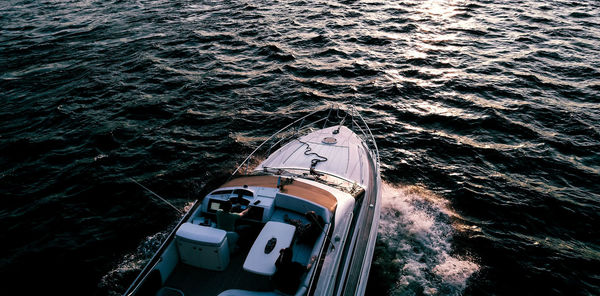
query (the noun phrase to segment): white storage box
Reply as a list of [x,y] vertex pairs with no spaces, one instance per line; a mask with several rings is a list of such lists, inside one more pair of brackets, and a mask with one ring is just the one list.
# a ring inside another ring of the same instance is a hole
[[212,270],[224,270],[229,263],[229,249],[226,237],[226,231],[219,229],[201,225],[196,225],[188,222],[181,225],[176,234],[177,246],[181,262],[196,267]]

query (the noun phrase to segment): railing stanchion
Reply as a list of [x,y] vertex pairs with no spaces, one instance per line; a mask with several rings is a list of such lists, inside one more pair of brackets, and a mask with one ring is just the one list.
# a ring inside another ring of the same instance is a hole
[[[230,179],[234,176],[245,166],[245,173],[248,173],[250,160],[260,148],[277,136],[299,122],[301,123],[297,128],[293,128],[287,132],[292,133],[292,137],[299,133],[304,129],[309,129],[314,125],[322,121],[325,121],[323,127],[325,129],[332,111],[333,107],[330,107],[326,117],[314,121],[304,126],[304,121],[309,117],[323,110],[316,110],[292,122],[276,132],[256,147],[236,169],[229,178]],[[356,110],[353,105],[347,112],[350,112],[352,130],[355,131],[355,126],[361,132],[363,139],[368,146],[373,146],[377,163],[379,163],[379,151],[373,135],[369,127],[362,116]],[[267,155],[270,155],[272,148],[280,144],[284,140],[288,139],[290,136],[284,136],[269,147]],[[366,132],[354,118],[355,113],[365,126]]]
[[316,110],[298,119],[279,130],[264,141],[251,152],[246,158],[236,169],[231,175],[229,179],[235,175],[252,156],[266,143],[272,139],[274,137],[298,122],[310,116],[315,114],[322,110]]
[[330,108],[326,118],[325,122],[323,126],[323,130],[325,128],[328,122],[328,120],[330,116],[332,110],[331,106]]

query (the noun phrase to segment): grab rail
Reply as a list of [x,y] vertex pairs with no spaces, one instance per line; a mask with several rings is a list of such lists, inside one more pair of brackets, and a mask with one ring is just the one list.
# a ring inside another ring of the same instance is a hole
[[266,143],[274,137],[290,127],[299,121],[304,119],[320,111],[321,110],[316,110],[300,118],[289,124],[272,135],[267,139],[264,141],[249,154],[246,158],[236,169],[232,174],[231,176],[234,176],[245,163]]
[[[354,107],[352,109],[360,119],[364,125],[368,132],[368,135],[364,133],[364,132],[361,127],[361,130],[364,136],[368,140],[370,140],[373,146],[376,158],[376,161],[379,166],[380,160],[378,147],[377,145],[371,130],[370,128],[360,113],[357,112]],[[361,126],[357,124],[359,128]],[[351,119],[354,121],[354,118]]]
[[139,289],[142,284],[146,279],[150,273],[162,260],[161,256],[163,252],[175,238],[176,232],[182,224],[186,222],[194,212],[196,207],[200,205],[197,199],[193,204],[190,209],[180,220],[167,237],[162,243],[159,248],[153,256],[148,262],[136,278],[123,295],[124,296],[131,296],[136,295]]
[[[234,171],[229,178],[233,177],[246,165],[246,174],[249,167],[251,159],[259,150],[261,148],[276,137],[281,135],[285,135],[269,146],[266,150],[268,155],[274,146],[275,147],[291,136],[293,137],[305,132],[313,126],[322,121],[325,121],[323,128],[330,122],[329,118],[334,108],[332,105],[328,109],[316,110],[297,119],[279,130],[273,134],[256,147],[242,162]],[[374,154],[374,158],[378,167],[379,167],[380,161],[378,148],[371,130],[360,113],[353,107],[349,110],[343,110],[348,115],[350,115],[351,129],[354,131],[355,126],[361,132],[356,134],[362,138],[363,142],[366,144],[369,151]],[[308,118],[320,112],[324,112],[327,110],[327,114],[322,118],[316,120],[304,125],[304,121]],[[335,115],[339,117],[340,109],[338,105],[337,111]],[[333,126],[343,124],[344,118]],[[299,126],[295,127],[288,131],[289,128],[300,122]],[[355,120],[357,117],[359,121]]]

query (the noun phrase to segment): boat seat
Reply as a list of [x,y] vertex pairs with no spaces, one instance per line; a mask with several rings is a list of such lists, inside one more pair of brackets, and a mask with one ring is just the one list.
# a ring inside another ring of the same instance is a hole
[[222,271],[228,266],[230,259],[230,249],[228,243],[227,231],[201,225],[197,225],[187,222],[182,224],[176,233],[176,243],[179,256],[181,262],[196,267],[211,270]]
[[224,291],[217,295],[220,296],[279,296],[286,295],[274,291],[262,292],[258,291],[254,291],[235,289],[232,289]]
[[330,220],[331,216],[330,212],[324,207],[313,202],[297,197],[279,193],[277,193],[274,202],[276,207],[288,210],[297,212],[303,214],[309,211],[313,211],[327,222]]

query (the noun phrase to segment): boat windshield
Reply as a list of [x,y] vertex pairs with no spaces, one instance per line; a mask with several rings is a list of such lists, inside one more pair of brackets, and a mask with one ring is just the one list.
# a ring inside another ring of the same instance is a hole
[[359,185],[355,182],[350,181],[338,176],[324,172],[317,171],[317,174],[310,174],[309,170],[301,168],[268,168],[264,173],[269,173],[300,178],[318,182],[335,188],[351,195],[355,198],[365,189]]

